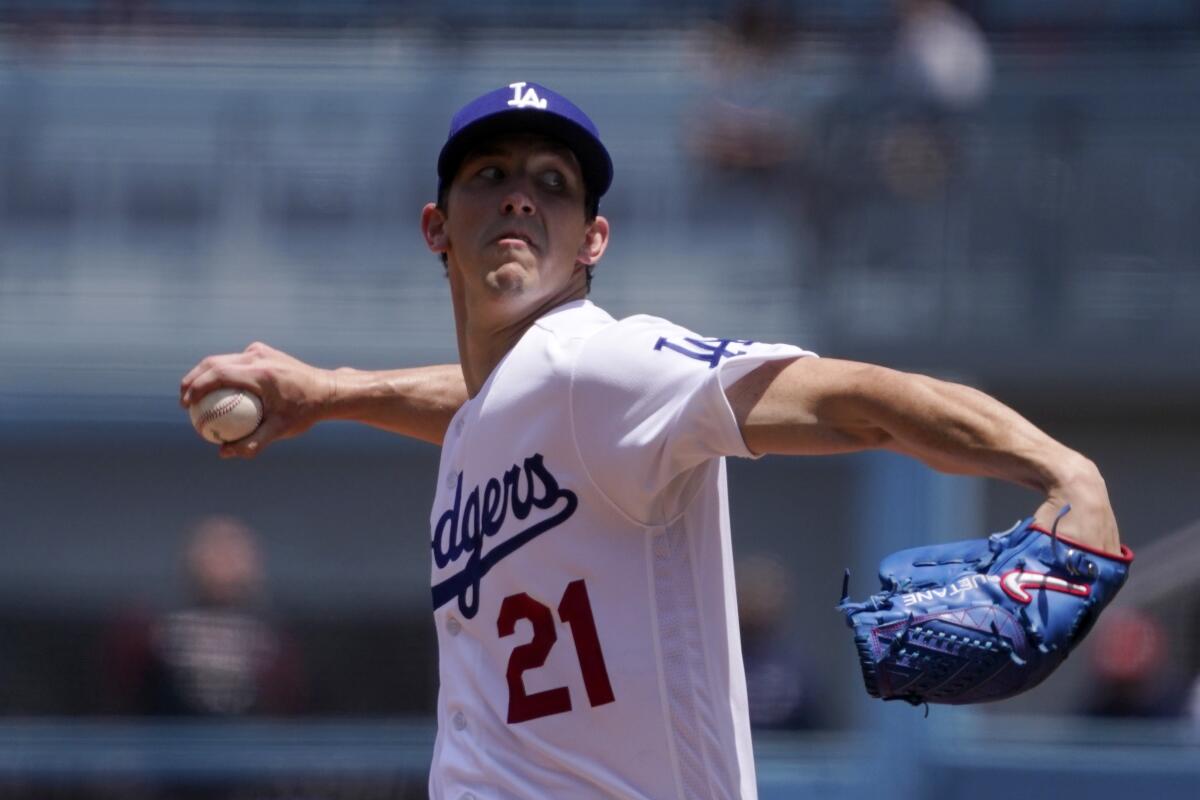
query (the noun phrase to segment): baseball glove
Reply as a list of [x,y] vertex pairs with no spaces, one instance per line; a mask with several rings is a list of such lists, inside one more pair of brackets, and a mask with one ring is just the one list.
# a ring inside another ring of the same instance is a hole
[[879,571],[883,591],[858,604],[848,600],[849,571],[846,575],[839,608],[853,631],[868,694],[886,700],[901,699],[914,704],[933,703],[964,704],[999,700],[1024,692],[1043,681],[1084,637],[1099,614],[1125,582],[1134,554],[1123,546],[1121,556],[1105,555],[1056,535],[1057,519],[1050,532],[1033,524],[1031,517],[991,537],[902,550],[883,559]]

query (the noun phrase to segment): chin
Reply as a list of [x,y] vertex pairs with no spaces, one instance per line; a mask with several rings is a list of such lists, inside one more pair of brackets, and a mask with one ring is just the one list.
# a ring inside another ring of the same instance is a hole
[[526,288],[529,277],[527,270],[521,265],[514,263],[507,263],[489,272],[485,280],[488,286],[495,291],[506,294],[513,293],[522,293]]

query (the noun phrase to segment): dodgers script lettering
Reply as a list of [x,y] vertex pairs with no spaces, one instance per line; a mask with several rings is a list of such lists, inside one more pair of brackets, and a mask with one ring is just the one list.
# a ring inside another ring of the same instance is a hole
[[[457,562],[466,554],[466,563],[458,573],[432,587],[433,605],[435,610],[456,597],[463,617],[473,618],[478,611],[480,582],[489,570],[503,559],[538,536],[558,526],[572,516],[578,505],[577,494],[561,487],[557,479],[545,465],[542,454],[535,454],[504,472],[500,478],[491,478],[481,487],[476,485],[463,498],[463,477],[459,474],[452,506],[440,516],[434,530],[431,545],[436,566],[440,569]],[[484,553],[484,540],[496,537],[502,530],[510,512],[515,520],[525,521],[534,509],[549,511],[557,507],[557,511],[504,539]]]

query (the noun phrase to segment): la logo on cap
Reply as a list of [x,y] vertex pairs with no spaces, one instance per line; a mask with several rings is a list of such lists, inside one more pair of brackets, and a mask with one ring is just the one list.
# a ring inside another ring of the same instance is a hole
[[518,108],[525,108],[529,107],[541,109],[546,109],[548,100],[539,98],[534,88],[530,87],[523,95],[521,89],[526,86],[526,82],[518,82],[509,84],[509,88],[513,89],[513,96],[506,104]]

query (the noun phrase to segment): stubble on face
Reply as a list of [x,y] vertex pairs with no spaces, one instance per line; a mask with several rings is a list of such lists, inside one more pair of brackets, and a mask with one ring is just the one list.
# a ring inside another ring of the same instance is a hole
[[505,294],[520,295],[526,290],[532,272],[536,265],[532,263],[533,259],[524,257],[528,251],[523,252],[512,252],[506,256],[502,254],[498,263],[494,267],[487,270],[484,275],[484,285],[496,294]]

